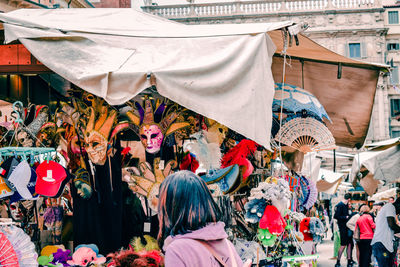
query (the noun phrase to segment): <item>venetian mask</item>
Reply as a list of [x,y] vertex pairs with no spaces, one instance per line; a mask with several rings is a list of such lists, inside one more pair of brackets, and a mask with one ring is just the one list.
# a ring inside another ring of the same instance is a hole
[[148,153],[154,154],[160,151],[164,136],[159,126],[155,125],[145,125],[140,128],[140,133],[139,131],[141,141],[145,148]]
[[75,186],[77,190],[78,195],[85,199],[89,199],[91,196],[93,191],[91,186],[90,183],[90,179],[89,174],[86,169],[82,168],[79,168],[75,173],[76,178],[73,181]]
[[26,131],[22,129],[23,130],[18,131],[16,138],[17,141],[24,147],[33,147],[34,143],[34,141],[33,139]]
[[92,163],[99,165],[104,165],[107,158],[108,142],[108,138],[110,134],[112,128],[116,119],[117,112],[114,110],[109,111],[107,107],[103,106],[100,112],[92,108],[89,108],[90,112],[90,117],[86,128],[85,137],[86,151]]
[[145,99],[143,106],[136,102],[135,105],[138,115],[133,110],[127,111],[127,115],[133,124],[139,127],[139,135],[142,142],[148,153],[154,154],[160,151],[165,138],[171,134],[184,128],[189,126],[189,122],[175,122],[179,115],[176,107],[173,111],[169,112],[166,103],[159,100],[155,102],[155,106],[153,110],[153,102],[149,99]]
[[221,146],[227,135],[228,131],[228,127],[225,126],[213,120],[207,118],[206,123],[208,127],[207,132],[206,130],[204,134],[206,138],[208,143],[216,143],[220,145],[218,146]]
[[92,131],[89,135],[85,137],[86,149],[86,151],[88,155],[90,160],[94,163],[99,165],[103,165],[105,163],[107,155],[107,145],[108,143],[106,139],[99,133],[95,131]]

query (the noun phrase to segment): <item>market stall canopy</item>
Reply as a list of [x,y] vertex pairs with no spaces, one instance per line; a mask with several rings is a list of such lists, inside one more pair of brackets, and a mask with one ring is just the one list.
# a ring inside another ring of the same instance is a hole
[[0,14],[0,21],[4,22],[6,43],[18,40],[41,62],[56,73],[87,91],[103,98],[111,105],[123,104],[150,86],[155,84],[159,93],[185,107],[219,122],[247,137],[269,148],[272,114],[271,110],[274,93],[274,82],[271,71],[272,58],[276,47],[266,32],[294,24],[289,22],[229,25],[184,25],[131,9],[83,9],[29,10],[20,9],[6,14]]
[[368,198],[369,201],[378,201],[387,200],[391,197],[396,198],[397,192],[397,188],[393,188],[380,192],[375,193],[375,194]]
[[393,146],[400,144],[400,138],[393,138],[391,139],[385,140],[364,145],[365,148],[369,149],[369,151],[378,151],[385,150]]
[[[286,73],[285,82],[292,85],[298,86],[311,93],[317,98],[324,107],[333,123],[326,121],[327,126],[335,137],[336,145],[348,147],[362,147],[368,130],[374,100],[375,92],[379,76],[380,70],[388,67],[380,64],[376,65],[349,59],[319,45],[310,39],[303,35],[299,34],[298,39],[299,44],[297,47],[294,40],[292,46],[287,49],[287,53],[290,58],[290,67],[286,67]],[[272,67],[272,71],[276,82],[282,82],[282,73],[283,59],[281,53],[283,50],[283,36],[281,31],[274,31],[269,33],[277,48]]]
[[321,168],[319,171],[319,177],[317,182],[317,186],[318,192],[323,192],[329,194],[335,194],[339,186],[343,180],[344,173],[338,173],[325,169]]
[[[366,152],[360,153],[360,159],[359,161],[357,155],[354,159],[351,173],[350,174],[350,179],[353,180],[356,176],[357,172],[364,169],[368,171],[368,175],[373,175],[374,179],[379,181],[394,182],[398,181],[400,177],[400,145],[397,145],[383,151],[370,152]],[[361,181],[365,179],[364,177]]]

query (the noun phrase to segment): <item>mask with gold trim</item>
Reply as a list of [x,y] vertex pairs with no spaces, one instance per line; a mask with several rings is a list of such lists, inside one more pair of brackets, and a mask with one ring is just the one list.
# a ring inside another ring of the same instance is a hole
[[84,137],[85,142],[86,146],[86,151],[92,163],[99,165],[104,165],[107,158],[108,144],[108,140],[113,126],[116,121],[117,112],[106,106],[103,106],[99,109],[95,109],[92,107],[89,108],[90,115],[89,120],[86,126]]
[[160,100],[153,101],[155,102],[155,108],[153,108],[153,102],[149,99],[145,99],[143,106],[136,102],[135,103],[135,107],[138,113],[137,115],[133,110],[127,112],[127,115],[133,124],[139,127],[139,135],[142,143],[148,153],[155,154],[159,152],[166,137],[175,132],[189,126],[189,122],[175,122],[179,115],[179,113],[176,108],[167,108],[167,103]]

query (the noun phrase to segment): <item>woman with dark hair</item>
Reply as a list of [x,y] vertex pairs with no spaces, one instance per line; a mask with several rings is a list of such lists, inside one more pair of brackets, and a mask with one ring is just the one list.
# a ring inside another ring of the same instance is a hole
[[167,177],[160,186],[159,196],[158,213],[160,225],[158,240],[160,246],[165,252],[165,267],[172,267],[188,266],[195,267],[209,267],[232,266],[241,267],[243,264],[232,243],[228,241],[223,222],[219,222],[221,212],[214,201],[206,184],[200,177],[189,171],[179,171]]

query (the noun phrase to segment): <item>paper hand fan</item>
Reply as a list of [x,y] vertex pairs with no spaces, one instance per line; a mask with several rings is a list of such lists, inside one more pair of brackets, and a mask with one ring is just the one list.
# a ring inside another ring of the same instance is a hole
[[18,258],[16,253],[11,243],[5,235],[1,232],[0,233],[0,266],[15,267],[19,267]]
[[317,199],[318,195],[318,191],[315,183],[312,181],[308,179],[309,187],[309,195],[308,199],[304,205],[304,206],[306,209],[310,209],[313,206]]
[[332,134],[326,126],[321,122],[311,117],[301,118],[303,117],[296,117],[291,119],[282,125],[278,132],[275,136],[275,141],[292,147],[304,153],[323,150],[332,149],[336,147],[334,138]]
[[19,265],[26,267],[33,266],[38,267],[37,258],[38,256],[35,249],[35,246],[28,235],[21,229],[17,227],[13,226],[9,226],[6,231],[1,231],[6,235],[8,239],[11,243],[17,255],[18,259]]

